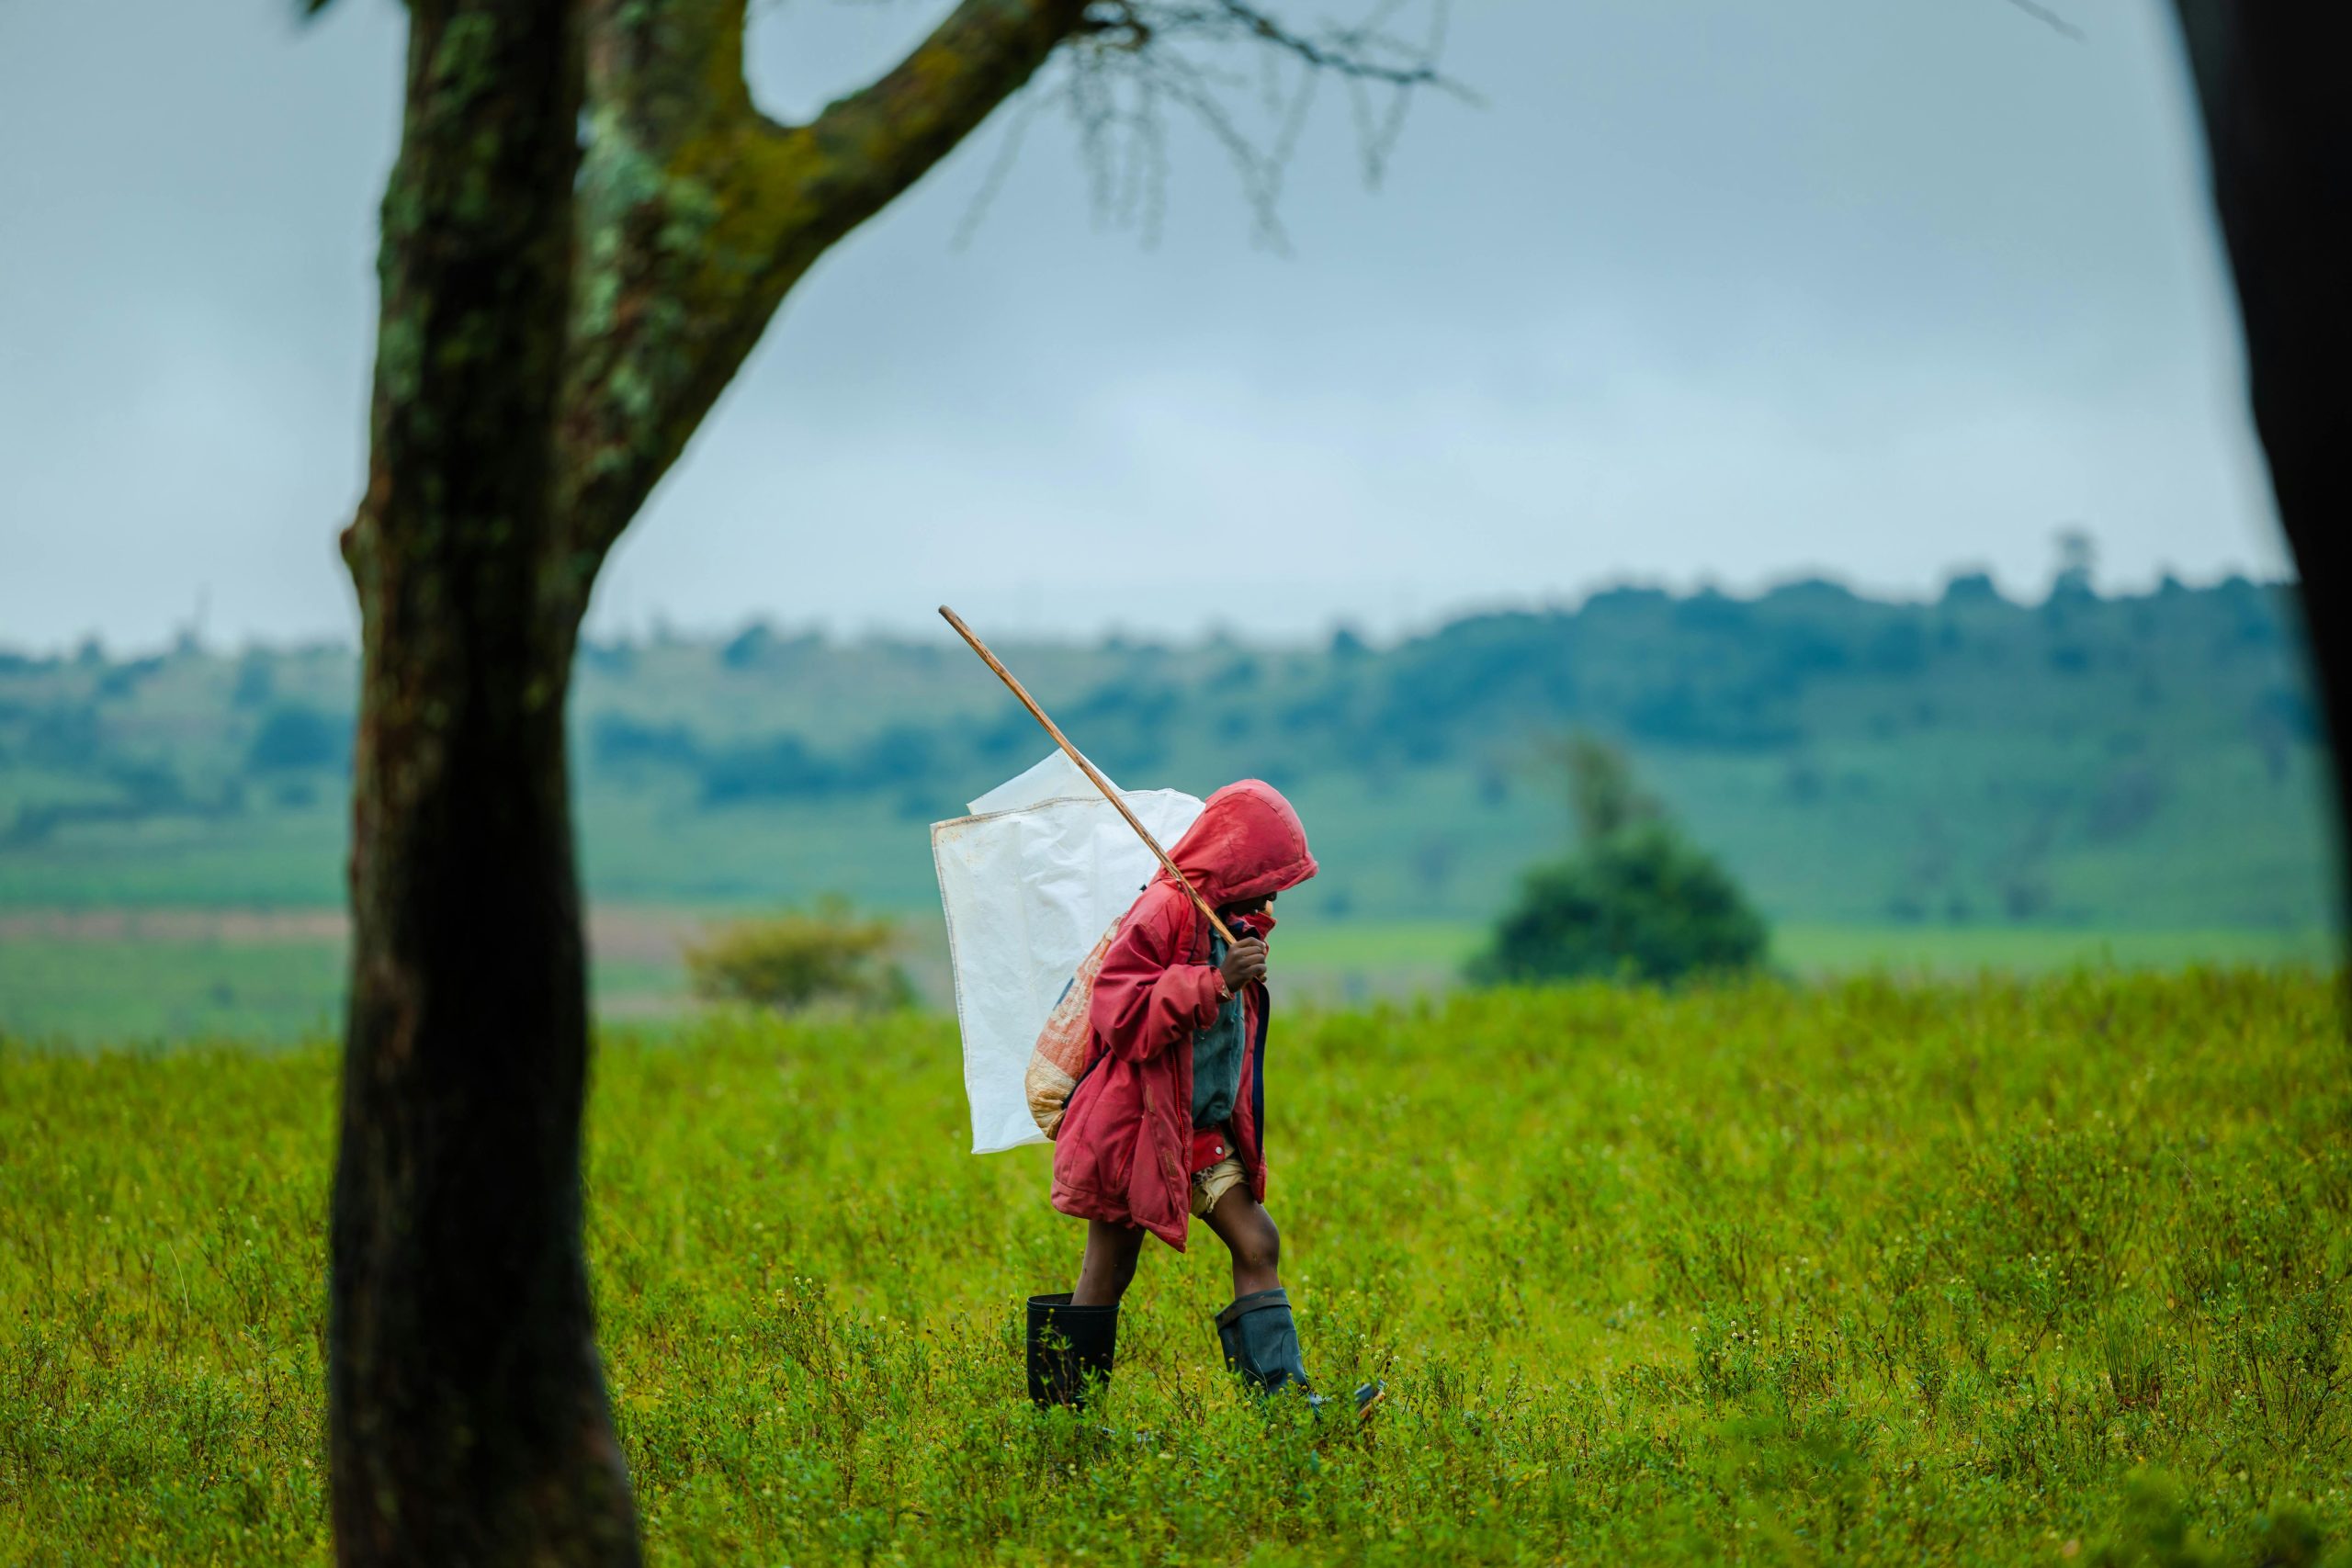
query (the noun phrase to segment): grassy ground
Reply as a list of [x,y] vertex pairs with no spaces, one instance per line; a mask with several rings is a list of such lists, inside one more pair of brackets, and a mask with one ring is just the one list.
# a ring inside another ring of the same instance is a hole
[[[339,941],[232,941],[164,938],[72,939],[17,938],[0,943],[0,1030],[30,1039],[75,1043],[130,1041],[162,1043],[228,1042],[244,1045],[277,1045],[317,1037],[341,1025],[345,952]],[[594,993],[599,1010],[622,1018],[677,1012],[686,1005],[684,973],[674,958],[665,963],[605,958],[594,966]]]
[[[232,1040],[254,1043],[286,1043],[322,1032],[340,1016],[345,955],[339,909],[254,911],[110,909],[104,911],[0,912],[0,1032],[67,1043]],[[1782,924],[1775,929],[1773,963],[1790,973],[1815,977],[1877,969],[1907,976],[1963,976],[1984,970],[2034,974],[2085,964],[2140,969],[2196,964],[2322,964],[2335,961],[2342,941],[2327,930],[2145,930],[1996,926]],[[1317,919],[1309,913],[1284,921],[1276,951],[1286,994],[1329,1005],[1362,1005],[1448,988],[1487,934],[1483,925],[1461,920],[1386,921]],[[641,1021],[680,1015],[691,1006],[678,944],[734,911],[604,905],[590,921],[595,1007],[607,1021]],[[943,1010],[953,1004],[944,934],[934,910],[907,918],[907,962],[922,997]]]
[[1802,975],[1821,976],[1878,968],[1898,974],[1963,976],[1985,970],[2036,974],[2088,965],[2143,969],[2200,964],[2324,965],[2336,962],[2343,952],[2343,938],[2325,929],[2259,929],[2081,928],[2008,925],[1941,926],[1783,924],[1773,929],[1773,962]]
[[[2070,722],[2067,739],[2019,729],[1826,744],[1797,751],[1666,750],[1641,755],[1642,776],[1763,908],[1781,919],[1853,926],[1889,921],[1899,905],[1928,919],[1999,922],[2011,892],[2030,891],[2045,924],[2268,928],[2324,925],[2339,906],[2324,817],[2325,758],[2306,747],[2275,775],[2247,741],[2177,743],[2134,761]],[[937,897],[927,825],[1043,754],[1043,743],[949,790],[710,808],[689,776],[658,773],[627,782],[584,773],[577,801],[585,891],[596,903],[741,908],[837,892],[861,906],[920,911]],[[1291,902],[1317,922],[1441,919],[1485,924],[1509,901],[1529,862],[1566,851],[1573,830],[1559,787],[1532,765],[1532,742],[1518,741],[1493,761],[1387,772],[1317,767],[1295,779],[1267,756],[1222,771],[1157,766],[1126,781],[1206,792],[1235,773],[1268,772],[1294,796],[1324,868]],[[342,894],[349,812],[345,781],[317,776],[291,806],[255,790],[239,813],[71,822],[26,840],[7,837],[20,805],[6,756],[6,682],[0,678],[0,909],[333,906]],[[2142,779],[2152,815],[2128,830],[2092,832],[2101,780]]]
[[[1228,1290],[1216,1243],[1181,1258],[1153,1245],[1124,1319],[1118,1375],[1088,1426],[1023,1405],[1014,1313],[1023,1293],[1067,1284],[1080,1234],[1044,1204],[1046,1150],[968,1157],[952,1027],[930,1017],[807,1028],[725,1016],[606,1041],[592,1108],[591,1239],[611,1382],[653,1562],[1608,1562],[1633,1561],[2315,1563],[2351,1539],[2352,1083],[2335,980],[2287,973],[2200,972],[1646,995],[1598,988],[1285,1015],[1270,1065],[1272,1193],[1310,1361],[1330,1385],[1378,1373],[1393,1390],[1373,1441],[1315,1435],[1293,1407],[1261,1412],[1218,1371],[1208,1318]],[[323,1562],[319,1304],[334,1066],[315,1045],[280,1052],[0,1055],[0,1561],[37,1562]]]
[[[2021,925],[1864,924],[1782,923],[1773,927],[1771,964],[1793,975],[1815,978],[1878,969],[1900,976],[1964,976],[1982,971],[2037,974],[2085,966],[2143,969],[2198,964],[2325,965],[2342,952],[2341,938],[2326,930],[2082,928]],[[1485,926],[1461,921],[1308,923],[1286,923],[1276,938],[1283,972],[1324,998],[1358,1001],[1448,986],[1487,936]]]

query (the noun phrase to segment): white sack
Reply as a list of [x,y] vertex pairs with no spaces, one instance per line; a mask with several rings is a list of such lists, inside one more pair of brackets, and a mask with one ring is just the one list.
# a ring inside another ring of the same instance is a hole
[[[1075,764],[1057,750],[1035,767],[968,804],[972,815],[932,825],[932,843],[946,919],[976,1154],[1044,1140],[1028,1105],[1023,1080],[1039,1032],[1079,964],[1158,870],[1153,854]],[[1121,791],[1126,805],[1165,847],[1173,844],[1204,809],[1204,802],[1176,790]]]

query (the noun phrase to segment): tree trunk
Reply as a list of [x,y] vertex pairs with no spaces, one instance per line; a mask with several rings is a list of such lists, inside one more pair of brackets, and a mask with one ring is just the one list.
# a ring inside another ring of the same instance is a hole
[[637,1561],[633,1508],[598,1364],[582,1250],[579,1158],[586,1068],[585,976],[565,766],[564,694],[583,596],[554,502],[554,400],[562,378],[579,80],[573,16],[564,0],[414,0],[402,147],[383,203],[380,318],[368,491],[345,541],[364,617],[364,657],[350,874],[355,931],[331,1252],[329,1373],[332,1494],[338,1550],[345,1563],[624,1563]]
[[[898,67],[801,128],[759,116],[740,79],[744,0],[412,0],[402,147],[382,204],[379,321],[368,492],[344,542],[362,607],[364,656],[350,866],[354,946],[330,1258],[329,1421],[334,1534],[345,1564],[635,1563],[634,1509],[602,1382],[582,1251],[580,1155],[587,1061],[583,945],[567,790],[565,700],[577,629],[598,565],[813,258],[922,175],[1080,26],[1088,0],[964,0]],[[583,177],[576,141],[585,123],[595,150]]]
[[2342,613],[2352,581],[2352,466],[2345,444],[2352,429],[2352,104],[2344,88],[2343,65],[2352,55],[2352,9],[2332,4],[2179,0],[2178,7],[2202,108],[2215,197],[2241,304],[2253,409],[2281,521],[2297,566],[2305,621],[2334,754],[2339,843],[2352,838],[2352,771],[2342,764],[2343,749],[2352,739],[2352,624]]

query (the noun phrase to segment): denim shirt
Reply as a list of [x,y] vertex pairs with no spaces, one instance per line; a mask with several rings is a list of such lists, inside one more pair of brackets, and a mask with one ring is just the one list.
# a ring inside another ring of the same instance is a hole
[[[1193,1043],[1193,1123],[1195,1129],[1207,1129],[1224,1122],[1231,1114],[1238,1093],[1246,1044],[1243,998],[1238,991],[1224,1002],[1216,1020],[1208,1026],[1195,1032]],[[1210,964],[1221,966],[1227,951],[1227,943],[1212,931]]]

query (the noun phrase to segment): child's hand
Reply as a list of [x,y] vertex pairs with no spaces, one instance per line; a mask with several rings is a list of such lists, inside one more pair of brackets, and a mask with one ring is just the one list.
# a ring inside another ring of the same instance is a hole
[[1267,973],[1267,945],[1262,939],[1249,937],[1235,942],[1228,951],[1221,965],[1221,972],[1228,989],[1238,993],[1249,983],[1262,980]]

